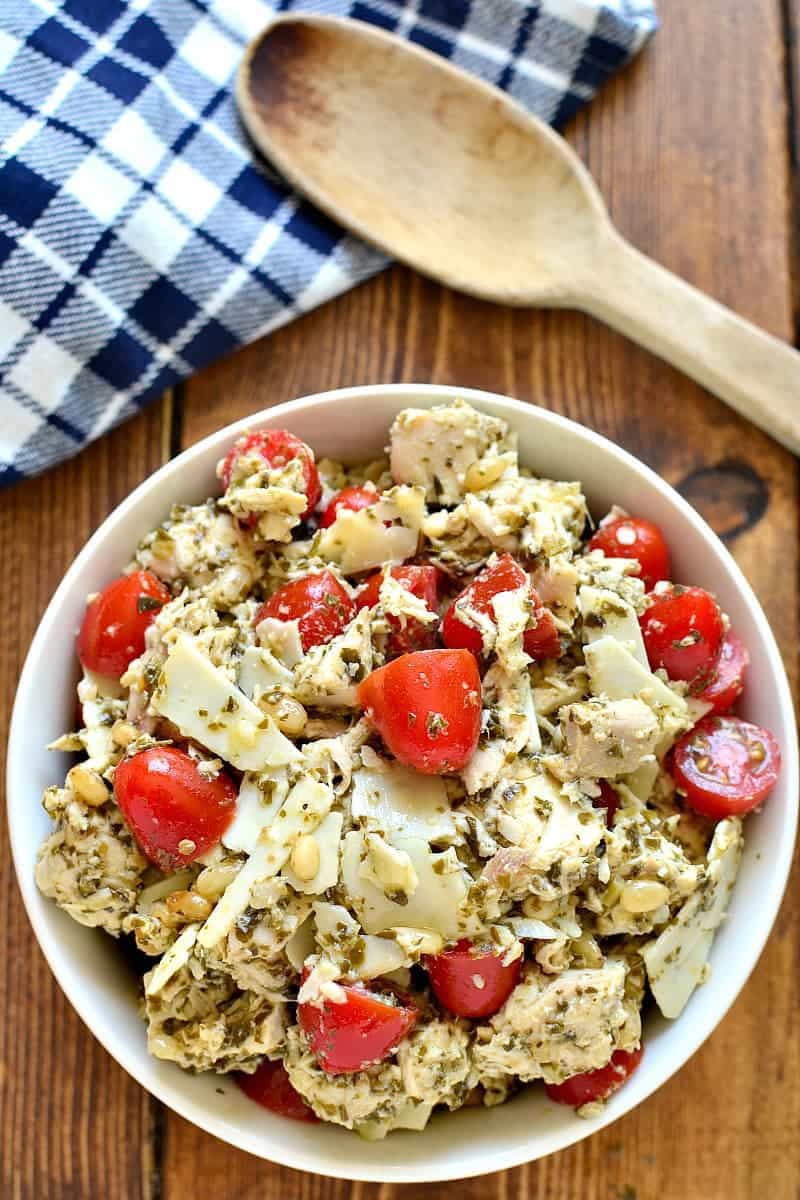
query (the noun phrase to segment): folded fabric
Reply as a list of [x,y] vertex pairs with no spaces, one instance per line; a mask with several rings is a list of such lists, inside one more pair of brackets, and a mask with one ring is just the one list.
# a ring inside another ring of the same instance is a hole
[[0,370],[0,483],[8,483],[69,457],[194,370],[309,310],[384,267],[384,256],[351,238],[292,193],[255,154],[238,119],[231,86],[244,45],[268,22],[276,7],[351,16],[396,32],[496,84],[549,123],[560,125],[593,96],[599,85],[634,55],[657,25],[652,5],[631,0],[412,0],[326,0],[268,5],[257,0],[2,0],[0,7]]

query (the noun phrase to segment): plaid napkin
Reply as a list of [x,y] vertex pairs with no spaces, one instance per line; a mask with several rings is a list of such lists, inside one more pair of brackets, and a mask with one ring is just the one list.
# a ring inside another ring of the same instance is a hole
[[592,97],[598,87],[637,52],[657,24],[652,5],[641,0],[322,0],[269,4],[254,0],[0,0],[0,464],[0,483],[8,483],[65,459],[141,408],[147,401],[210,361],[264,334],[378,271],[387,260],[344,233],[303,202],[257,160],[238,120],[231,86],[244,45],[278,9],[312,9],[369,21],[427,47],[502,88],[547,121],[559,126]]

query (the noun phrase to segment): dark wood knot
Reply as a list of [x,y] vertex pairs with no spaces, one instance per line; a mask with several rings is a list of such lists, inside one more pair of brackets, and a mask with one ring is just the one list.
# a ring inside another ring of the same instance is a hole
[[767,509],[769,502],[768,485],[749,463],[736,459],[726,459],[714,466],[701,468],[688,474],[677,486],[677,490],[695,508],[722,540],[729,544],[760,521]]

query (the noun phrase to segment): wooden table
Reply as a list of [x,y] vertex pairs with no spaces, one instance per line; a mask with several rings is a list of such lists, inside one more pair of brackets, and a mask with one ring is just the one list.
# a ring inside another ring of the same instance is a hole
[[[783,650],[792,682],[797,682],[798,467],[789,454],[690,382],[605,329],[578,315],[504,310],[451,294],[405,270],[395,269],[207,371],[62,468],[0,496],[3,637],[0,643],[0,705],[6,725],[18,674],[38,619],[68,563],[109,510],[166,458],[231,419],[298,395],[349,384],[396,380],[462,384],[506,393],[555,409],[604,433],[644,459],[684,492],[722,534],[760,596]],[[775,334],[793,340],[797,269],[792,231],[798,209],[793,95],[799,0],[660,0],[663,28],[645,54],[567,132],[598,180],[617,223],[636,245]],[[345,1200],[444,1197],[448,1185],[408,1189],[332,1182],[282,1169],[232,1150],[164,1109],[118,1067],[81,1024],[51,977],[27,924],[4,838],[0,843],[0,1192],[4,1200]],[[800,919],[793,904],[795,877],[770,942],[743,994],[705,1046],[681,1072],[640,1108],[590,1140],[531,1166],[459,1185],[462,1200],[787,1200],[800,1190],[800,1030],[797,1019],[797,971]]]

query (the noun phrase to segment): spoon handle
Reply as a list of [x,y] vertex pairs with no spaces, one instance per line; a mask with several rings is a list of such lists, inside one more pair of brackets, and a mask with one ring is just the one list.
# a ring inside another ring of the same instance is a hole
[[598,254],[583,267],[577,305],[686,373],[794,452],[800,455],[800,353],[786,343],[771,336],[640,253],[612,229]]

